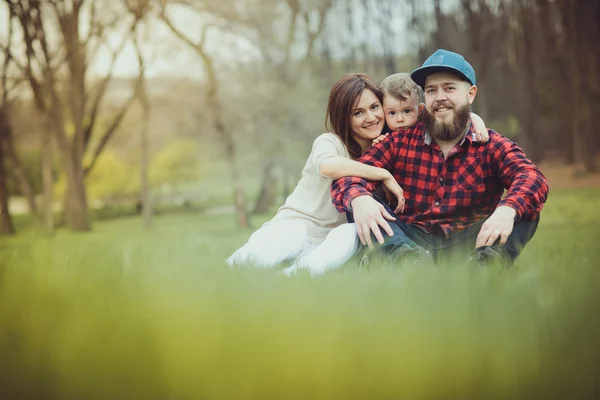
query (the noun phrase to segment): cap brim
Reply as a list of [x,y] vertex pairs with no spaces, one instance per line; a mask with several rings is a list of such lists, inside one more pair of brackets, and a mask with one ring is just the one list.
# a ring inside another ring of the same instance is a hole
[[414,70],[411,74],[411,78],[416,84],[420,86],[424,89],[425,85],[426,77],[431,74],[437,72],[450,72],[455,74],[459,76],[468,82],[471,82],[469,78],[461,71],[457,68],[444,65],[428,65],[430,66],[421,67]]

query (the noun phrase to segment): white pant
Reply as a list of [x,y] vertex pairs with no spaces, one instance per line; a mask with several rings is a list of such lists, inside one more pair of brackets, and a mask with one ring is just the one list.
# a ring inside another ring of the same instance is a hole
[[340,266],[350,259],[361,248],[354,224],[343,224],[330,231],[324,242],[317,247],[308,239],[306,227],[302,221],[286,220],[272,221],[262,227],[252,234],[247,243],[231,255],[227,260],[227,265],[251,264],[265,268],[272,267],[286,260],[293,260],[296,264],[285,270],[287,274],[292,274],[302,268],[308,268],[312,275],[319,275],[330,269]]
[[256,266],[265,268],[272,267],[286,260],[292,260],[304,253],[307,253],[316,247],[308,239],[306,226],[301,221],[293,220],[276,220],[264,225],[251,235],[247,243],[231,255],[226,261],[229,266],[244,264],[252,264]]
[[360,248],[361,244],[357,234],[355,223],[346,223],[335,228],[328,234],[324,242],[308,254],[298,257],[297,261],[290,267],[283,271],[286,275],[292,275],[302,268],[308,269],[311,275],[314,276],[323,274],[329,270],[336,268],[344,264],[353,256],[357,253]]

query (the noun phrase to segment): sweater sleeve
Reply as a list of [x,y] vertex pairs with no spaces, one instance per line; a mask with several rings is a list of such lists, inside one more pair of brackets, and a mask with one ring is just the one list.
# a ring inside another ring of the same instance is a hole
[[346,157],[345,151],[341,141],[330,134],[323,134],[316,138],[313,144],[311,153],[309,157],[310,160],[316,169],[316,174],[320,176],[320,166],[323,160],[331,157],[338,156]]

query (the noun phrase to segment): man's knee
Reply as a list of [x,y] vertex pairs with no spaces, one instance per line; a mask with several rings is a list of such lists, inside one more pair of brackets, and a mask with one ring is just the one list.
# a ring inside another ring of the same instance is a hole
[[488,265],[494,263],[498,263],[507,266],[511,266],[535,233],[539,222],[539,216],[530,221],[519,221],[515,223],[513,230],[509,236],[505,245],[501,246],[497,243],[492,246],[483,246],[476,249],[470,258],[476,261],[481,265]]
[[513,231],[509,237],[505,246],[504,247],[513,261],[517,258],[525,246],[531,239],[534,235],[537,229],[539,222],[539,214],[536,218],[530,221],[520,221],[516,222]]

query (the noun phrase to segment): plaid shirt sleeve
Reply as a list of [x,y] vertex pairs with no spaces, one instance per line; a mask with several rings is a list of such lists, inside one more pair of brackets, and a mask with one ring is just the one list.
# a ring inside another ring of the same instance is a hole
[[[351,206],[351,201],[358,196],[367,195],[371,196],[370,192],[374,190],[373,183],[359,177],[346,177],[333,181],[331,191],[332,201],[338,211],[342,213],[352,211]],[[357,161],[369,165],[385,169],[392,171],[393,165],[392,161],[394,158],[394,149],[398,149],[398,143],[400,137],[397,132],[389,134],[389,136],[374,146],[361,156]]]
[[499,169],[500,177],[504,186],[507,190],[505,197],[499,202],[498,206],[508,206],[516,210],[517,214],[517,220],[522,219],[529,220],[535,218],[540,212],[547,198],[549,190],[549,186],[547,180],[538,168],[528,159],[523,151],[517,144],[506,138],[498,135],[494,135],[494,142],[492,146],[492,157]]

